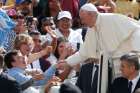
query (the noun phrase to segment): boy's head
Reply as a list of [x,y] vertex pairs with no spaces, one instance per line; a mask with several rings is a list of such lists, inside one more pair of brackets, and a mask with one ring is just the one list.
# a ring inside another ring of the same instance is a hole
[[7,67],[7,68],[11,69],[10,68],[16,67],[24,69],[26,68],[27,62],[25,59],[26,58],[22,55],[21,54],[19,51],[15,50],[10,52],[9,52],[5,55],[4,60],[4,61]]

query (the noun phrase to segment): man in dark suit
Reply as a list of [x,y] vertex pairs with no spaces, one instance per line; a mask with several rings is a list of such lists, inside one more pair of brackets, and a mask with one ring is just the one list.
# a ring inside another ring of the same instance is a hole
[[122,77],[119,77],[114,80],[111,87],[110,93],[135,93],[136,89],[140,88],[140,78],[139,71],[140,67],[138,55],[137,55],[133,53],[131,53],[123,55],[120,59],[121,61],[121,65],[120,70],[122,74]]
[[0,93],[21,93],[21,89],[19,85],[16,81],[16,80],[9,76],[5,73],[3,73],[2,69],[3,71],[3,62],[4,64],[3,60],[3,56],[1,54],[0,56]]
[[90,63],[88,63],[83,65],[81,68],[80,72],[76,85],[81,89],[82,93],[97,93],[97,87],[98,75],[98,71],[97,64],[96,66],[93,59],[89,59],[85,61],[87,61]]

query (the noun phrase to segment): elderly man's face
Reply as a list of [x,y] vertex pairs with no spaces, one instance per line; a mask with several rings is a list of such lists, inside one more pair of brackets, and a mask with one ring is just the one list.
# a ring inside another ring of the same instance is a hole
[[80,15],[81,22],[84,26],[91,27],[95,25],[96,19],[96,14],[94,13],[82,10],[80,10],[79,17]]

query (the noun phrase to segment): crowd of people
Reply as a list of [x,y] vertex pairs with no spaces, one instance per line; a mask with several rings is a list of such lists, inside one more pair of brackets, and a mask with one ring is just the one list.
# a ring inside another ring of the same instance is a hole
[[140,54],[140,24],[138,20],[140,15],[140,10],[139,1],[129,0],[131,1],[123,0],[119,0],[115,1],[109,0],[0,0],[0,83],[0,92],[3,93],[140,93],[140,77],[139,73],[140,65],[139,58]]

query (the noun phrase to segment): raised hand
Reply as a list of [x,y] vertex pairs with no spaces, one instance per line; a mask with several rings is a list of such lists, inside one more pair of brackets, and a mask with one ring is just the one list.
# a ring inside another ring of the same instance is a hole
[[52,29],[51,26],[45,26],[44,29],[48,34],[51,34],[49,35],[53,38],[56,38],[56,34],[55,33]]
[[64,48],[62,52],[61,51],[59,60],[62,60],[66,58],[74,53],[74,49],[72,47],[70,43],[67,43]]
[[45,46],[47,47],[43,50],[45,50],[47,54],[52,52],[53,48],[52,50],[52,46]]

